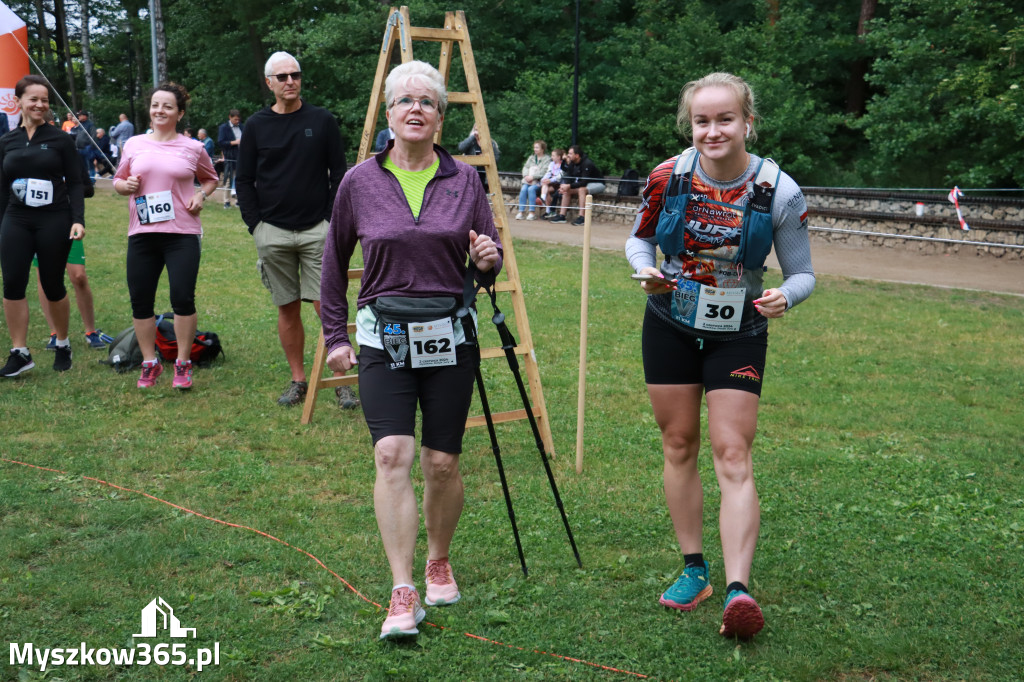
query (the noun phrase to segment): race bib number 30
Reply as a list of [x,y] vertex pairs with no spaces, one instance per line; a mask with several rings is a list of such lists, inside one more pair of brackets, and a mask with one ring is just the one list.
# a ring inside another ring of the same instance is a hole
[[673,294],[672,305],[672,317],[678,321],[696,329],[711,331],[738,331],[740,327],[745,297],[745,288],[722,288],[703,285],[691,280],[680,280],[677,289]]

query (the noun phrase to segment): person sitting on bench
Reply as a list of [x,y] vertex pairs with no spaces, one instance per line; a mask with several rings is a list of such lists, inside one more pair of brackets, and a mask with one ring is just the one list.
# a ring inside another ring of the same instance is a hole
[[569,163],[568,167],[563,174],[559,190],[562,194],[561,209],[558,215],[551,218],[552,223],[566,222],[566,216],[572,195],[577,196],[579,216],[573,221],[573,225],[584,225],[585,200],[588,193],[597,194],[605,191],[605,184],[601,182],[602,174],[591,159],[585,154],[579,145],[571,145],[568,150],[567,159]]

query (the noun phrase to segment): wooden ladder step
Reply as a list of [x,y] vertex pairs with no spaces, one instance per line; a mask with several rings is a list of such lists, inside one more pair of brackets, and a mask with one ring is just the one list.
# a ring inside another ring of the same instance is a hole
[[418,27],[409,27],[409,35],[411,39],[436,42],[453,41],[460,41],[465,40],[465,32],[460,28],[440,28]]
[[[495,413],[491,414],[492,420],[495,424],[500,423],[527,419],[528,415],[525,409]],[[486,425],[486,418],[482,415],[469,417],[466,422],[466,428]],[[531,410],[535,418],[541,418],[544,416],[537,407],[531,406]]]
[[448,92],[448,103],[475,104],[482,102],[480,96],[476,94],[467,92]]

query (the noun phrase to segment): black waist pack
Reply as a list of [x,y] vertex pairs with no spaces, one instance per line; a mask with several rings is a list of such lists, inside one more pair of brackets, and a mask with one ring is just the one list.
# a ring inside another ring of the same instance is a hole
[[[404,369],[412,366],[409,356],[410,350],[409,324],[432,322],[446,318],[453,320],[460,303],[455,297],[448,296],[421,298],[392,296],[379,298],[370,305],[377,318],[377,329],[382,345],[392,360],[387,364],[391,370]],[[455,350],[445,347],[453,340],[442,340],[440,349],[436,345],[429,348],[429,353],[439,352],[443,354]]]

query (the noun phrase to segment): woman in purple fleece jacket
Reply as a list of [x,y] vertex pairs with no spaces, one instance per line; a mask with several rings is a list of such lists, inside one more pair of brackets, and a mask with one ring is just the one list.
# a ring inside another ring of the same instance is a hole
[[[321,315],[330,368],[343,373],[358,364],[363,410],[374,444],[376,475],[374,498],[376,517],[393,580],[390,608],[381,630],[381,639],[414,636],[425,614],[412,576],[419,517],[410,475],[415,456],[415,419],[418,401],[423,418],[420,459],[424,477],[423,505],[428,541],[425,602],[428,606],[453,604],[461,598],[449,561],[449,547],[463,507],[463,485],[458,466],[463,434],[473,389],[474,363],[460,323],[447,317],[416,319],[425,324],[391,325],[379,325],[374,307],[389,297],[425,298],[462,295],[467,253],[483,278],[493,280],[502,263],[502,249],[487,198],[473,168],[456,160],[432,141],[443,120],[448,97],[441,74],[429,64],[413,61],[395,68],[386,80],[387,119],[396,136],[382,152],[348,171],[339,188],[324,251],[321,284]],[[347,271],[357,242],[361,243],[364,268],[355,318],[359,357],[354,352],[348,333]]]

